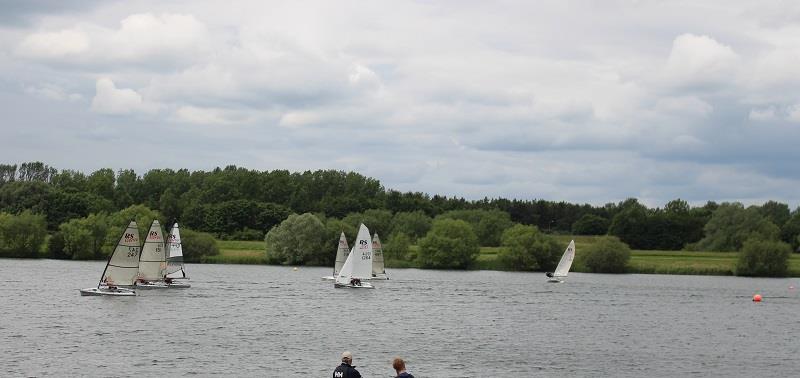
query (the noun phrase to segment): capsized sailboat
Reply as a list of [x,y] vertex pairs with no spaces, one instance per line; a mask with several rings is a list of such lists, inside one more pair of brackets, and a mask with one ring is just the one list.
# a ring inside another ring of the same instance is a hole
[[88,288],[79,290],[82,296],[136,296],[134,289],[120,287],[123,286],[133,286],[138,273],[140,253],[139,234],[138,228],[135,221],[131,221],[123,233],[118,243],[109,258],[97,287]]
[[547,282],[556,283],[562,283],[564,278],[566,278],[570,269],[575,256],[575,247],[574,240],[571,240],[560,261],[556,269],[553,273],[548,272],[546,274],[549,278]]
[[372,266],[372,280],[389,280],[388,276],[385,271],[385,266],[383,253],[382,246],[380,239],[377,233],[374,233],[372,240],[373,253]]
[[162,229],[158,220],[154,220],[147,234],[141,253],[139,264],[139,270],[135,285],[138,288],[146,289],[161,288],[166,288],[167,284],[164,281],[167,266],[166,259],[166,251]]
[[337,275],[341,270],[350,252],[346,238],[344,233],[342,230],[340,237],[334,266],[333,275],[329,276],[322,277],[323,280],[335,280]]
[[339,273],[336,277],[334,287],[339,288],[375,288],[370,284],[361,280],[371,278],[372,266],[372,244],[369,231],[365,225],[361,224],[354,248],[349,254]]
[[190,279],[186,274],[183,260],[182,247],[178,223],[174,223],[167,241],[167,267],[164,282],[171,288],[189,288],[191,285],[187,283],[178,281],[186,280]]

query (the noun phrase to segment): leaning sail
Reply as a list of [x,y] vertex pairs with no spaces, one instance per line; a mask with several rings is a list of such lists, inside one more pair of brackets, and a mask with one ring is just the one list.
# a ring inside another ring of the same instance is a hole
[[377,233],[375,233],[372,239],[373,254],[372,271],[373,276],[385,274],[385,267],[382,246],[381,242]]
[[163,234],[158,220],[154,220],[146,237],[139,262],[139,278],[148,281],[156,281],[163,280],[166,269],[166,258]]
[[350,253],[347,257],[341,269],[335,277],[335,281],[337,284],[346,285],[350,284],[350,279],[351,281],[353,271],[354,259],[355,253]]
[[562,257],[553,275],[557,277],[563,277],[567,276],[575,256],[575,245],[573,239],[569,244]]
[[139,267],[140,248],[138,227],[135,221],[131,221],[122,235],[109,260],[104,274],[101,280],[101,284],[105,284],[111,286],[129,286],[133,285],[137,275]]
[[336,277],[341,270],[350,252],[348,244],[344,233],[342,232],[340,236],[337,252],[334,269],[333,276]]
[[182,247],[178,223],[175,223],[168,238],[167,257],[167,267],[166,276],[169,278],[186,278],[186,276],[183,261]]
[[353,257],[353,267],[352,276],[356,278],[365,279],[371,278],[372,274],[372,259],[373,255],[372,242],[369,231],[365,225],[361,224],[357,238],[351,254]]

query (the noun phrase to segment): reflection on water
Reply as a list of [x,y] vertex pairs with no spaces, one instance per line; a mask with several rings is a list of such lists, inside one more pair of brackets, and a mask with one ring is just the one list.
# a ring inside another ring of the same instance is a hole
[[[725,277],[572,274],[565,284],[546,284],[544,274],[530,273],[389,270],[391,280],[375,282],[376,290],[334,290],[332,282],[319,280],[331,269],[228,265],[188,265],[193,287],[185,290],[149,290],[130,298],[81,297],[76,289],[95,285],[103,268],[103,262],[0,259],[0,376],[116,376],[195,375],[256,376],[274,372],[289,377],[329,377],[343,350],[353,351],[355,364],[365,377],[392,377],[391,360],[396,354],[407,359],[410,371],[419,377],[638,376],[682,376],[690,374],[724,376],[790,376],[798,373],[800,298],[798,279],[757,279]],[[765,302],[755,304],[749,300],[754,293],[762,293]]]

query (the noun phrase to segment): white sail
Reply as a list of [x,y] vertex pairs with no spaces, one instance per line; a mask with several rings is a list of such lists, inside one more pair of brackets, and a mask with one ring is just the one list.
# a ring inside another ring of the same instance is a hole
[[377,233],[375,233],[372,239],[373,254],[372,273],[374,276],[379,275],[385,275],[385,267],[382,246],[381,242]]
[[354,260],[355,253],[350,253],[347,257],[341,269],[335,277],[336,284],[346,285],[350,284],[350,281],[352,277]]
[[361,224],[351,255],[353,255],[353,265],[352,276],[356,278],[365,279],[370,279],[372,274],[372,259],[373,255],[372,242],[369,231],[365,225]]
[[105,284],[111,286],[129,286],[133,285],[138,272],[140,251],[139,236],[138,228],[135,221],[131,221],[124,232],[110,257],[105,270],[101,279],[100,284]]
[[166,277],[171,278],[187,278],[183,262],[182,247],[178,223],[175,223],[168,238],[167,253],[167,266]]
[[158,281],[163,280],[166,269],[166,257],[164,239],[160,224],[158,220],[154,220],[146,237],[139,262],[139,278],[148,281]]
[[333,275],[335,278],[341,270],[350,252],[350,250],[344,233],[342,232],[340,236],[336,257]]
[[565,277],[567,276],[575,256],[575,245],[573,239],[569,244],[562,257],[553,275],[555,277]]

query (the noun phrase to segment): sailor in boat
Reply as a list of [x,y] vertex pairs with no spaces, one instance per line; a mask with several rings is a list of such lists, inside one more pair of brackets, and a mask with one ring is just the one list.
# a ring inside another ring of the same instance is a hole
[[169,277],[165,277],[164,280],[166,284],[171,284],[173,283],[173,279]]
[[554,277],[553,276],[553,273],[551,272],[546,272],[546,276],[550,278]]
[[352,286],[361,286],[361,280],[358,278],[352,278],[350,282]]
[[335,378],[361,378],[361,374],[352,365],[352,354],[348,351],[342,352],[342,363],[334,371],[332,377]]

